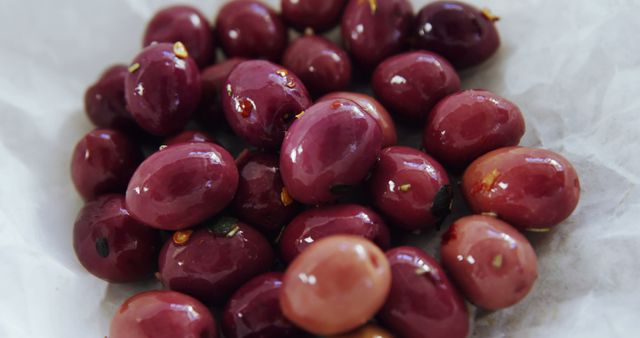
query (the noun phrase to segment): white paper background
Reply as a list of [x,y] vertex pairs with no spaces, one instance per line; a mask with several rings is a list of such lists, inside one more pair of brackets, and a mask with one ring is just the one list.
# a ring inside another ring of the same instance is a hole
[[[640,331],[640,226],[640,149],[640,19],[640,2],[630,0],[500,0],[470,1],[490,8],[503,19],[498,23],[503,43],[498,55],[485,65],[464,74],[464,88],[486,87],[518,103],[525,113],[528,129],[523,144],[549,148],[562,153],[574,163],[582,179],[583,195],[576,213],[553,233],[532,238],[539,256],[540,277],[529,298],[511,309],[484,316],[476,323],[476,337],[637,337]],[[102,337],[108,333],[108,322],[117,305],[141,286],[109,286],[86,273],[76,261],[71,246],[71,227],[81,203],[69,180],[69,158],[74,143],[91,127],[82,110],[83,91],[109,63],[130,61],[138,49],[145,23],[155,9],[172,2],[168,0],[40,0],[0,0],[0,337],[58,337],[71,338]],[[198,5],[212,18],[220,1],[186,1]],[[427,1],[414,1],[416,10]]]

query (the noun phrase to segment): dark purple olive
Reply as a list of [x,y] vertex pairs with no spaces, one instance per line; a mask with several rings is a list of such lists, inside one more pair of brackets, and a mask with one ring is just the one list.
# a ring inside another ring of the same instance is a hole
[[281,0],[282,15],[288,24],[299,31],[303,31],[308,28],[313,30],[316,33],[320,33],[337,26],[339,19],[347,0]]
[[280,170],[285,185],[290,195],[296,200],[306,204],[319,204],[333,201],[344,194],[349,188],[360,183],[364,179],[375,162],[377,155],[381,148],[382,132],[376,120],[353,101],[342,99],[317,102],[292,124],[282,145],[280,156]]
[[381,321],[390,329],[401,337],[406,338],[466,338],[469,333],[469,316],[465,302],[436,260],[425,252],[415,247],[403,246],[387,251],[386,256],[390,264],[392,275],[392,283],[389,295],[379,314]]
[[207,127],[214,130],[224,119],[224,114],[221,101],[221,93],[228,76],[235,67],[242,62],[247,60],[243,58],[232,58],[206,68],[201,72],[202,94],[200,105],[195,114],[194,118],[202,123]]
[[201,95],[201,86],[198,66],[190,56],[182,43],[178,42],[174,44],[168,43],[157,43],[145,48],[136,57],[129,68],[129,73],[125,81],[125,93],[128,107],[134,118],[141,127],[153,135],[166,136],[182,130],[199,103]]
[[76,189],[85,200],[91,200],[100,195],[108,193],[121,193],[125,191],[130,178],[143,158],[141,150],[121,132],[109,129],[97,129],[88,133],[76,144],[71,161],[71,176]]
[[215,23],[218,39],[227,57],[264,58],[274,62],[279,61],[288,41],[287,29],[282,19],[277,12],[261,1],[249,0],[238,0],[229,2],[220,9]]
[[205,305],[192,297],[173,291],[147,291],[133,296],[124,302],[114,316],[111,322],[109,338],[218,338],[218,330],[215,320]]
[[126,210],[124,196],[113,194],[108,194],[88,203],[81,209],[76,219],[73,232],[73,244],[76,255],[81,264],[92,274],[107,281],[116,283],[140,281],[152,276],[156,268],[157,255],[161,245],[159,232],[133,219]]
[[486,9],[480,10],[471,5],[456,1],[435,1],[427,4],[420,10],[416,18],[414,31],[415,47],[432,51],[443,56],[457,68],[465,68],[477,65],[491,57],[496,51],[501,43],[494,22],[499,19]]
[[232,156],[223,148],[212,143],[185,143],[167,147],[151,155],[136,170],[127,188],[126,199],[127,206],[132,216],[146,224],[163,230],[178,230],[192,226],[213,216],[228,205],[232,200],[238,185],[238,173]]
[[203,143],[201,142],[217,143],[214,137],[203,131],[198,131],[188,130],[182,132],[179,134],[168,139],[164,141],[163,145],[168,146],[175,145],[185,143]]
[[441,249],[440,249],[442,264],[467,298],[477,306],[490,310],[497,310],[511,306],[519,302],[528,294],[537,278],[537,260],[535,252],[528,240],[517,230],[508,224],[494,217],[479,215],[473,215],[457,219],[442,237]]
[[250,60],[236,66],[228,77],[221,94],[223,107],[227,121],[236,134],[252,145],[265,148],[277,149],[283,141],[285,131],[292,119],[311,105],[311,100],[305,86],[297,76],[285,68],[267,61],[257,60]]
[[283,60],[283,65],[289,69],[301,79],[309,91],[317,97],[329,92],[344,90],[349,84],[351,77],[351,63],[349,57],[346,52],[332,42],[323,37],[317,36],[302,36],[291,43],[284,53]]
[[366,70],[372,69],[385,59],[404,50],[408,47],[408,39],[411,33],[413,17],[413,9],[409,0],[387,0],[383,1],[377,0],[350,0],[343,14],[341,27],[343,40],[347,49],[354,59],[354,64]]
[[255,276],[270,270],[274,259],[274,254],[268,241],[255,229],[232,218],[223,217],[212,225],[198,230],[185,230],[174,233],[171,240],[166,242],[159,256],[159,277],[163,284],[170,289],[191,295],[204,302],[220,305],[238,288]]
[[165,42],[169,43],[182,42],[188,51],[190,55],[200,67],[204,67],[209,64],[215,62],[215,49],[213,32],[207,19],[199,10],[191,6],[183,5],[178,5],[165,8],[156,13],[147,25],[143,41],[143,47],[148,46],[154,42]]
[[284,317],[279,304],[279,296],[282,285],[282,273],[271,272],[260,275],[252,279],[235,292],[226,305],[223,314],[221,325],[226,338],[300,338],[310,336],[294,325]]
[[390,244],[390,237],[389,230],[380,216],[372,210],[366,207],[354,204],[344,204],[310,209],[300,214],[286,227],[279,240],[279,245],[281,257],[285,262],[289,263],[310,245],[322,238],[338,234],[349,235],[357,235],[369,239],[379,246],[382,250],[386,250]]
[[377,98],[395,115],[411,121],[424,121],[433,107],[444,97],[460,90],[460,79],[454,68],[443,58],[436,54],[425,51],[415,51],[397,55],[386,60],[379,65],[374,72],[372,80],[373,89]]
[[85,93],[84,102],[87,115],[93,124],[100,128],[109,128],[127,132],[132,132],[137,130],[137,126],[131,114],[127,109],[126,105],[124,84],[128,71],[126,65],[114,65],[105,70],[101,76],[93,85],[89,87]]
[[482,90],[468,90],[450,95],[440,101],[430,113],[423,137],[423,144],[427,153],[433,156],[446,166],[456,170],[462,170],[478,157],[492,150],[503,147],[517,145],[525,131],[525,123],[522,114],[517,106],[511,102],[493,93]]
[[374,98],[365,94],[352,92],[335,92],[326,95],[317,100],[318,102],[327,100],[342,99],[347,99],[353,101],[360,106],[363,110],[371,115],[378,123],[382,131],[383,136],[382,147],[387,147],[396,145],[397,141],[397,134],[395,124],[391,116],[381,103]]
[[556,153],[548,150],[523,147],[505,147],[490,152],[476,159],[466,170],[462,179],[462,189],[467,201],[474,212],[493,214],[519,229],[540,232],[547,231],[569,217],[578,204],[580,193],[580,182],[575,169],[567,159]]
[[446,171],[439,163],[425,153],[412,148],[401,146],[396,146],[382,149],[380,156],[369,183],[374,205],[397,226],[410,231],[424,229],[438,224],[449,214],[451,209],[452,191]]
[[283,184],[279,168],[279,159],[277,155],[258,152],[245,152],[236,161],[240,176],[238,188],[232,206],[236,216],[268,235],[277,235],[282,227],[288,223],[296,214],[299,206],[289,195]]

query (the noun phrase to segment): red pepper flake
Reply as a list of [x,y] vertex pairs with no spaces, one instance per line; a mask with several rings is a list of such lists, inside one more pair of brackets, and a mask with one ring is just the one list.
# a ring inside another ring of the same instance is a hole
[[335,102],[334,100],[330,106],[332,109],[336,109],[340,107],[343,104],[340,101],[336,100]]
[[182,245],[188,242],[193,232],[193,230],[186,230],[182,231],[178,231],[173,234],[172,238],[173,242],[177,245]]
[[288,75],[288,71],[285,69],[280,69],[276,71],[276,75],[277,74],[282,77],[284,78]]
[[173,46],[173,53],[178,57],[182,59],[186,59],[189,55],[185,45],[182,42],[178,41],[179,42],[175,42]]
[[135,63],[131,65],[128,68],[129,73],[133,73],[139,69],[140,68],[140,64],[139,63]]
[[283,187],[280,194],[280,199],[282,203],[285,207],[291,205],[294,201],[291,196],[290,196],[286,187]]
[[244,118],[248,118],[253,110],[254,109],[254,105],[252,101],[250,99],[246,98],[242,98],[239,103],[238,107],[238,111],[241,115]]
[[496,16],[487,8],[483,8],[481,11],[482,15],[487,19],[492,22],[495,22],[500,20],[500,17]]

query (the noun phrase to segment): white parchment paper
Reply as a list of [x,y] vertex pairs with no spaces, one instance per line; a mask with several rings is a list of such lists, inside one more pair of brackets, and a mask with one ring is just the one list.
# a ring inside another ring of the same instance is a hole
[[[482,337],[640,337],[640,127],[640,2],[633,0],[486,0],[472,2],[490,8],[503,19],[498,23],[503,43],[498,55],[484,65],[463,74],[465,88],[487,88],[518,103],[526,115],[527,131],[523,145],[545,147],[562,153],[574,163],[580,175],[583,189],[580,204],[573,216],[551,233],[531,238],[539,256],[539,281],[525,301],[507,310],[479,316],[473,336]],[[108,332],[108,323],[119,302],[148,285],[110,286],[86,273],[76,261],[71,245],[71,228],[81,204],[69,179],[69,158],[75,142],[92,127],[83,113],[82,99],[85,88],[111,63],[130,61],[139,49],[145,22],[155,10],[172,2],[168,0],[0,0],[0,338],[54,337],[67,338],[104,337]],[[222,1],[182,1],[194,3],[212,19]],[[427,1],[413,1],[417,10]]]

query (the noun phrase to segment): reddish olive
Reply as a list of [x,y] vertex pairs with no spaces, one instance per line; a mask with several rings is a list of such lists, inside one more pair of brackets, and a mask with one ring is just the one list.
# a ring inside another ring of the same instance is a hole
[[282,15],[288,24],[299,31],[303,31],[306,29],[310,29],[317,33],[321,33],[336,26],[338,22],[347,1],[345,0],[281,0]]
[[134,132],[138,131],[137,125],[126,106],[124,83],[128,73],[127,66],[123,65],[115,65],[106,69],[102,74],[99,79],[86,90],[84,98],[85,111],[93,124],[100,128],[109,128],[127,132]]
[[172,137],[164,141],[164,145],[168,146],[186,143],[201,143],[203,142],[216,143],[216,140],[212,136],[207,133],[202,131],[198,131],[188,130],[189,131],[184,131],[175,136]]
[[228,76],[235,67],[242,62],[247,60],[243,58],[231,58],[206,68],[201,72],[202,94],[202,98],[199,106],[195,114],[194,118],[205,126],[211,129],[216,129],[224,119],[224,113],[222,107],[222,102],[223,88]]

